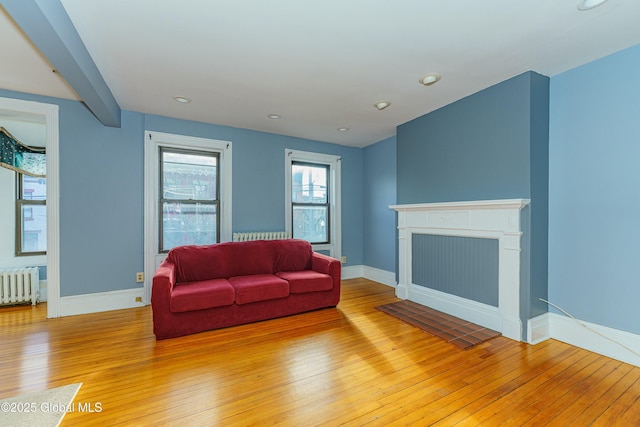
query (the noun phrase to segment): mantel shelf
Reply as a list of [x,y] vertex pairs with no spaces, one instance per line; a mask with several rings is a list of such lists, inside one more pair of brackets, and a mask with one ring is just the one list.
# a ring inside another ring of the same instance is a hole
[[530,199],[503,199],[499,200],[464,201],[448,202],[425,203],[415,204],[410,204],[390,205],[389,208],[398,211],[421,211],[444,210],[470,210],[493,209],[521,209],[530,203]]

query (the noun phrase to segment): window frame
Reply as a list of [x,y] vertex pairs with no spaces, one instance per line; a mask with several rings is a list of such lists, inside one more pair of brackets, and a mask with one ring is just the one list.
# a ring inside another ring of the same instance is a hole
[[17,171],[15,172],[16,182],[16,196],[15,223],[16,221],[15,230],[15,257],[28,256],[33,256],[46,255],[48,251],[23,251],[23,241],[22,237],[23,231],[23,217],[22,213],[25,206],[45,206],[46,210],[46,195],[44,200],[25,199],[23,196],[23,179],[26,174]]
[[[326,201],[321,203],[309,202],[297,202],[293,201],[293,194],[290,207],[291,211],[291,225],[290,223],[292,237],[295,237],[295,231],[294,224],[295,214],[294,216],[295,207],[326,207],[327,213],[327,238],[325,241],[313,242],[309,242],[315,245],[330,245],[332,238],[331,232],[332,228],[331,219],[331,174],[330,165],[325,163],[314,163],[306,161],[292,160],[291,163],[291,169],[295,166],[308,166],[322,168],[326,169],[326,184],[325,182],[326,190]],[[293,180],[292,183],[292,188],[291,193],[293,193]],[[291,173],[293,178],[293,170]]]
[[[167,202],[197,205],[213,205],[216,209],[216,242],[210,243],[219,243],[220,241],[220,181],[220,153],[216,151],[204,150],[193,148],[179,148],[164,146],[159,146],[158,183],[159,186],[158,193],[158,253],[168,253],[170,249],[164,249],[164,203]],[[164,193],[164,168],[163,153],[189,154],[216,158],[216,198],[213,200],[187,199],[167,199],[163,197]]]
[[285,156],[285,229],[293,237],[292,220],[292,167],[294,162],[318,165],[325,165],[329,167],[327,194],[330,208],[329,215],[329,242],[320,244],[312,244],[313,250],[318,251],[326,252],[334,258],[341,259],[341,251],[342,247],[341,236],[341,156],[294,150],[286,148],[284,152]]

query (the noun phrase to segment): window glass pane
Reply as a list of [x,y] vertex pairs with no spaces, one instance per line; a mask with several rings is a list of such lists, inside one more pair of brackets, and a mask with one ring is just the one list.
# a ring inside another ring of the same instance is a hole
[[327,203],[327,173],[328,167],[323,165],[318,165],[298,164],[294,163],[292,166],[292,203],[318,203],[323,204]]
[[21,252],[45,252],[47,243],[46,238],[46,205],[28,205],[23,204],[21,208],[21,222],[22,226],[21,235],[21,241],[22,245]]
[[293,206],[293,237],[306,240],[312,243],[325,243],[329,241],[328,236],[328,206]]
[[162,198],[167,199],[190,200],[217,200],[217,156],[205,154],[195,154],[166,151],[162,151],[162,175],[163,184]]
[[217,239],[217,206],[213,204],[187,203],[170,202],[163,202],[163,228],[161,249],[167,251],[176,246],[195,244],[199,245],[216,243]]
[[22,193],[20,197],[25,200],[46,200],[46,178],[37,178],[22,174],[20,174],[22,181]]

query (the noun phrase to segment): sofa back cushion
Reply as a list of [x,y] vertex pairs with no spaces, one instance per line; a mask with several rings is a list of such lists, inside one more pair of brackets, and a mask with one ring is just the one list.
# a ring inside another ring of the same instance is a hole
[[272,249],[275,255],[274,264],[274,273],[286,271],[298,271],[311,269],[312,255],[312,247],[310,243],[306,241],[297,239],[288,239],[286,240],[278,240],[270,241]]
[[227,278],[238,276],[242,276],[260,274],[273,274],[274,254],[267,243],[269,241],[249,241],[245,242],[230,242],[217,245],[224,250],[225,265]]
[[216,245],[188,245],[176,247],[170,250],[167,256],[167,260],[175,265],[176,279],[177,283],[206,281],[211,279],[227,278],[225,267],[226,261],[224,257],[224,251]]
[[230,242],[201,246],[193,245],[176,247],[169,252],[167,259],[176,266],[176,281],[180,283],[258,274],[271,274],[282,271],[299,271],[311,268],[312,249],[310,244],[306,241],[294,239],[280,240],[237,242]]

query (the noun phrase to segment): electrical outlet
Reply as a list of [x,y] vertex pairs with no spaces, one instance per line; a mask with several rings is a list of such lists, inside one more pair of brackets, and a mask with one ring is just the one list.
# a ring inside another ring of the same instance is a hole
[[342,256],[341,259],[341,263],[345,263],[347,262],[347,258],[346,256]]
[[136,282],[140,283],[143,282],[144,282],[144,273],[142,272],[137,272],[136,275]]
[[139,296],[135,298],[135,302],[140,302],[141,304],[142,300],[142,297]]

